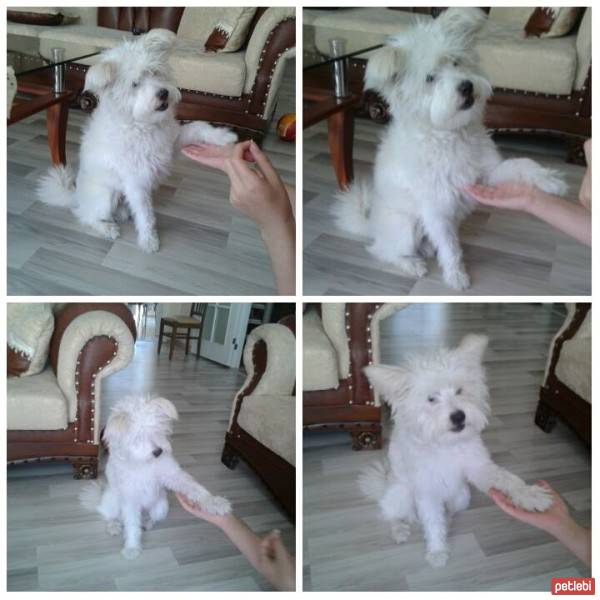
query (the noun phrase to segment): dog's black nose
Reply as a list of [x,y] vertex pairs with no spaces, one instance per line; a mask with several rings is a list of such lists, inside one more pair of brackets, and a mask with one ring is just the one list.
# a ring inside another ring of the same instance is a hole
[[152,453],[154,456],[158,458],[162,453],[164,451],[160,448],[156,448]]
[[160,89],[157,94],[157,97],[162,101],[166,100],[168,98],[169,94],[168,90],[163,88],[164,89]]
[[472,96],[474,90],[473,83],[469,80],[463,80],[458,86],[458,90],[461,95],[466,98]]
[[464,425],[464,424],[466,417],[465,413],[461,410],[458,410],[450,414],[450,419],[453,425],[458,426]]

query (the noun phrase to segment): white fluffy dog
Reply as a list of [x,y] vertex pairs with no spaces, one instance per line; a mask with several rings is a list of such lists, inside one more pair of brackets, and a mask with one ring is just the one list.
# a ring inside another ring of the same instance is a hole
[[567,188],[556,172],[543,167],[529,159],[503,160],[482,123],[485,104],[493,89],[480,71],[474,46],[475,35],[485,21],[485,14],[477,8],[456,8],[448,10],[431,22],[419,22],[413,28],[392,38],[368,60],[364,88],[378,90],[389,104],[392,119],[378,148],[372,181],[356,181],[347,192],[340,193],[332,210],[340,229],[371,238],[370,252],[380,260],[397,266],[400,271],[412,277],[422,277],[426,272],[425,258],[435,251],[447,285],[457,289],[465,289],[471,284],[464,267],[458,233],[459,224],[477,203],[463,193],[465,186],[478,182],[493,184],[509,180],[529,182],[550,193],[565,194]]
[[124,534],[123,556],[128,559],[137,558],[141,552],[141,541],[142,529],[149,530],[155,522],[166,518],[168,511],[167,489],[181,493],[210,513],[223,514],[230,512],[230,504],[225,498],[214,496],[181,468],[172,454],[172,449],[168,438],[172,431],[171,422],[178,417],[175,406],[166,398],[142,396],[126,398],[115,405],[108,420],[103,437],[108,446],[109,456],[105,472],[107,483],[104,487],[96,482],[90,482],[81,495],[81,502],[87,509],[98,511],[107,522],[107,530],[110,535]]
[[65,167],[54,167],[39,181],[38,198],[46,204],[70,207],[83,225],[89,226],[105,238],[113,240],[119,236],[119,224],[133,215],[141,250],[154,253],[160,247],[152,204],[152,192],[167,173],[176,147],[204,143],[223,145],[234,143],[238,137],[228,129],[214,127],[207,123],[197,121],[181,126],[175,118],[175,108],[181,97],[168,62],[169,55],[177,40],[173,32],[163,29],[154,29],[133,41],[127,41],[102,53],[100,60],[86,72],[85,89],[98,96],[98,104],[85,126],[81,141],[79,170],[76,181],[71,170]]
[[426,559],[432,566],[444,566],[448,560],[447,533],[448,517],[458,511],[466,509],[470,501],[469,483],[485,493],[493,487],[508,495],[514,504],[527,510],[543,511],[551,505],[551,497],[542,487],[526,485],[520,478],[494,463],[480,436],[489,416],[488,391],[482,360],[487,343],[486,336],[467,335],[457,348],[440,350],[431,354],[411,357],[403,366],[369,366],[364,370],[370,381],[390,404],[394,422],[386,461],[369,466],[360,475],[359,484],[364,494],[378,501],[383,518],[390,523],[392,536],[399,543],[407,540],[412,523],[421,522],[427,549]]

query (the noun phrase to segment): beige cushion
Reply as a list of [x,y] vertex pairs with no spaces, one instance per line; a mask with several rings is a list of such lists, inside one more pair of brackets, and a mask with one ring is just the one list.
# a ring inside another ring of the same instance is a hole
[[348,377],[350,369],[350,352],[348,338],[348,333],[346,329],[346,307],[345,303],[323,303],[321,306],[322,318],[322,326],[327,336],[334,347],[337,356],[338,368],[338,375],[339,379],[344,379]]
[[590,309],[574,337],[564,342],[555,371],[557,378],[565,385],[585,400],[591,403],[591,311]]
[[534,7],[491,7],[488,19],[497,23],[510,26],[516,29],[523,30],[534,10]]
[[295,397],[289,396],[251,395],[244,398],[238,416],[238,425],[258,441],[291,464],[295,466]]
[[576,46],[577,56],[577,70],[575,82],[575,89],[580,90],[583,88],[589,71],[591,60],[591,22],[592,8],[587,8],[579,27],[577,34]]
[[310,311],[303,317],[303,334],[304,338],[303,349],[303,391],[309,391],[333,389],[337,389],[339,385],[339,376],[337,355],[331,342],[324,330],[318,314],[314,311]]
[[47,361],[50,341],[54,328],[54,316],[50,304],[44,303],[8,303],[7,308],[7,345],[16,352],[27,357],[29,361],[29,368],[19,376],[21,377],[35,375],[41,372],[45,367]]
[[217,28],[224,32],[227,41],[225,47],[218,52],[237,52],[245,43],[250,24],[257,8],[245,7],[210,7],[194,8],[185,8],[177,32],[179,38],[196,42],[199,50],[203,50],[206,42],[213,31]]
[[21,378],[10,378],[7,382],[7,430],[54,430],[68,428],[68,414],[67,401],[58,386],[56,378],[49,367],[41,373],[33,377]]

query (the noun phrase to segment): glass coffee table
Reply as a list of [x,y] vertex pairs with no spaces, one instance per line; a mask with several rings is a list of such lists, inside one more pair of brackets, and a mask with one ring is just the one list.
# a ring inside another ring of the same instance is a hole
[[16,94],[13,100],[7,120],[7,125],[12,125],[32,115],[45,110],[49,149],[53,164],[66,164],[65,145],[69,103],[74,98],[75,92],[65,89],[65,66],[69,63],[75,63],[89,57],[99,54],[99,52],[80,56],[65,60],[63,48],[53,49],[53,59],[47,59],[41,56],[7,48],[7,66],[13,67],[16,83],[13,78],[13,88],[16,84]]
[[[348,76],[348,61],[354,58],[361,58],[367,53],[380,47],[381,45],[364,48],[350,52],[345,51],[344,40],[332,39],[328,41],[330,48],[327,55],[313,49],[305,50],[303,57],[303,127],[307,128],[326,119],[328,126],[328,141],[331,158],[338,185],[342,189],[346,189],[353,178],[353,156],[354,112],[360,101],[361,96],[360,92],[352,91]],[[312,25],[304,25],[304,39],[310,38]]]

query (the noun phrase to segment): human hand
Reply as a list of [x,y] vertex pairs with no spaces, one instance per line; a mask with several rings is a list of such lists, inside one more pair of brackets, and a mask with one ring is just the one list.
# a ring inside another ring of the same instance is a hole
[[591,200],[592,196],[591,183],[592,157],[592,141],[591,138],[585,141],[583,146],[587,167],[579,191],[579,202],[589,210],[591,210]]
[[182,507],[189,513],[197,517],[219,526],[223,524],[230,514],[219,515],[206,511],[199,505],[193,502],[183,494],[177,492],[176,495],[177,499]]
[[[253,141],[239,143],[234,147],[232,155],[224,160],[224,169],[230,179],[230,202],[237,209],[256,222],[264,236],[268,236],[281,230],[284,225],[293,222],[293,215],[288,195],[284,185],[281,179],[266,156]],[[245,157],[249,154],[256,163],[256,170],[251,167]]]
[[465,188],[465,192],[480,203],[490,206],[507,209],[531,212],[536,202],[543,200],[545,193],[538,188],[530,184],[519,182],[503,182],[493,186],[487,186],[479,184],[470,185]]
[[254,161],[253,156],[247,148],[248,142],[240,142],[239,144],[233,145],[216,146],[211,144],[189,145],[182,148],[181,152],[187,157],[203,165],[225,171],[224,164],[225,160],[232,157],[236,146],[240,145],[244,145],[243,159],[250,162]]
[[262,539],[260,543],[260,554],[258,568],[261,573],[272,584],[275,589],[282,591],[295,591],[295,565],[294,560],[282,542],[279,530],[273,530]]
[[548,491],[552,497],[553,501],[549,508],[545,512],[529,511],[516,507],[507,496],[495,488],[491,488],[488,493],[490,497],[504,512],[517,519],[523,522],[543,530],[557,537],[558,537],[569,527],[572,520],[569,514],[567,506],[558,493],[551,488],[547,482],[538,480],[537,484]]

